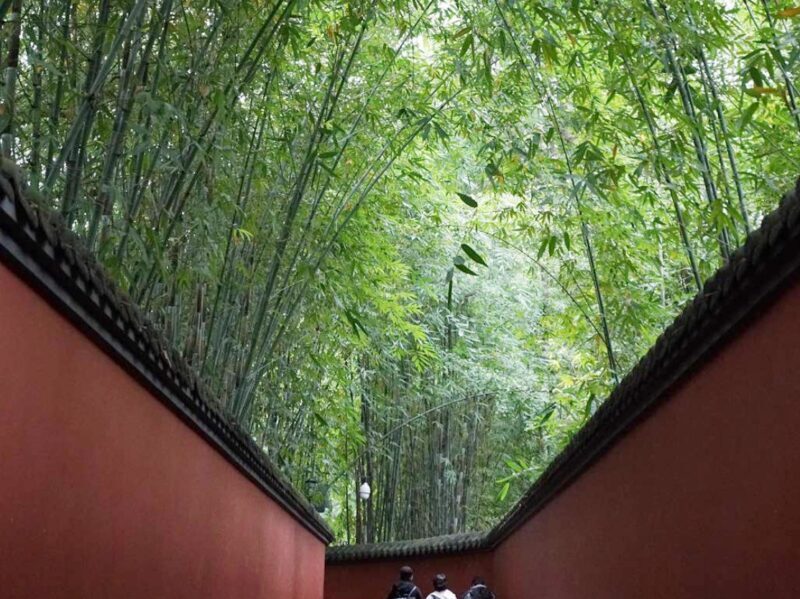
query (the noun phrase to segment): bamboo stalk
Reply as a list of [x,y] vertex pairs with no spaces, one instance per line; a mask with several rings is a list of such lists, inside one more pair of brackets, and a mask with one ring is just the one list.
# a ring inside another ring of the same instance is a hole
[[104,86],[124,41],[148,4],[150,0],[137,0],[121,25],[103,60],[102,56],[105,39],[105,31],[110,11],[110,0],[102,0],[93,47],[94,54],[85,82],[84,95],[81,105],[59,153],[50,167],[44,182],[45,189],[51,189],[66,160],[70,158],[61,210],[69,222],[74,218],[73,205],[79,191],[87,141],[93,125],[97,108],[98,95]]
[[[670,195],[682,243],[685,250],[695,285],[699,292],[702,287],[702,280],[698,268],[687,230],[683,213],[674,183],[669,170],[666,166],[654,119],[643,94],[634,76],[628,53],[624,50],[621,55],[625,72],[633,90],[638,104],[647,126],[656,156],[656,173],[663,181]],[[604,18],[605,22],[612,32],[612,36],[616,39],[617,35],[608,19]]]
[[[800,132],[800,112],[797,105],[797,89],[789,73],[784,56],[777,44],[774,42],[775,30],[775,23],[768,4],[765,0],[761,0],[761,4],[764,10],[765,18],[770,29],[773,33],[773,40],[768,45],[771,52],[775,57],[783,78],[787,94],[787,102],[792,117],[799,132]],[[755,27],[759,28],[756,19],[748,0],[742,0],[751,19]]]
[[739,211],[745,228],[745,232],[749,234],[751,230],[748,213],[745,202],[741,179],[734,150],[730,140],[730,135],[726,119],[722,109],[722,103],[715,85],[713,77],[704,53],[701,49],[699,54],[704,76],[704,80],[708,86],[715,111],[721,130],[721,136],[724,143],[729,164],[737,195]]
[[[662,36],[662,38],[667,64],[671,71],[679,93],[684,111],[691,124],[691,135],[699,168],[701,173],[707,200],[712,208],[720,205],[715,183],[713,179],[705,142],[702,136],[702,126],[697,117],[690,89],[686,80],[686,75],[675,54],[676,45],[670,34]],[[728,260],[731,250],[727,229],[723,226],[718,229],[718,238],[721,256],[724,260]],[[657,12],[652,0],[645,0],[652,17],[657,24],[660,22]],[[668,26],[670,22],[670,18],[665,6],[661,4],[661,9]]]
[[43,97],[42,84],[44,65],[43,51],[44,39],[46,4],[45,0],[40,0],[35,43],[29,46],[29,59],[32,65],[31,84],[33,88],[33,97],[31,107],[32,128],[31,133],[31,151],[29,163],[30,175],[30,186],[34,191],[38,191],[41,174],[42,128],[42,121],[41,117]]
[[71,23],[75,5],[73,1],[65,1],[64,6],[64,12],[62,19],[61,36],[62,40],[58,64],[58,74],[56,78],[56,89],[51,106],[49,123],[48,148],[46,160],[45,180],[49,177],[52,170],[53,159],[56,149],[57,132],[61,116],[65,82],[65,72],[67,72],[67,62],[68,58],[67,51],[70,41]]
[[[584,217],[581,201],[582,190],[578,189],[569,153],[567,149],[562,129],[549,93],[545,90],[543,97],[565,161],[568,176],[572,189],[580,224],[582,238],[589,266],[603,334],[602,338],[606,350],[610,371],[615,382],[619,383],[619,375],[617,363],[611,339],[610,332],[593,249],[589,229]],[[522,62],[533,89],[538,92],[538,86],[529,64],[499,3],[495,0],[495,4],[505,29],[508,33],[514,47]]]
[[3,120],[3,126],[0,132],[0,150],[5,158],[12,158],[14,153],[14,118],[16,99],[16,93],[20,48],[20,40],[22,28],[22,0],[13,0],[9,21],[11,25],[11,29],[8,53],[5,63],[3,97],[1,105]]
[[127,123],[132,109],[135,81],[133,64],[141,43],[141,27],[145,13],[141,13],[140,18],[134,29],[133,37],[126,40],[123,52],[120,79],[115,109],[115,116],[111,138],[106,149],[105,158],[99,184],[99,192],[89,226],[87,237],[87,243],[90,248],[94,247],[97,236],[102,235],[103,219],[110,218],[113,208],[113,195],[110,188],[112,179],[117,165],[122,157],[124,140],[128,129]]

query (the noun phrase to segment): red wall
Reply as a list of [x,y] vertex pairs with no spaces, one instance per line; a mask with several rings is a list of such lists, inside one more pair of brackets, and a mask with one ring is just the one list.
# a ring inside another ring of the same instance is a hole
[[611,599],[800,597],[800,287],[795,287],[672,395],[671,399],[638,425],[592,467],[498,548],[494,558],[499,598],[564,599]]
[[324,544],[255,487],[213,449],[7,269],[0,264],[0,539],[0,594],[4,599],[61,598],[264,598],[320,599],[323,586]]
[[432,579],[435,574],[442,573],[447,575],[450,588],[459,596],[466,591],[473,576],[480,575],[486,578],[490,583],[493,579],[493,564],[491,552],[453,554],[422,558],[395,559],[333,564],[327,565],[325,579],[325,599],[385,599],[392,585],[398,578],[399,569],[405,565],[411,566],[415,573],[415,581],[425,596],[433,590]]
[[[471,573],[486,572],[499,599],[565,599],[800,598],[800,285],[795,285],[679,387],[673,390],[670,397],[625,435],[601,458],[492,552],[480,555],[480,564],[470,564],[471,556],[408,560],[426,583],[435,569],[459,574],[458,591]],[[402,560],[329,566],[324,599],[381,599]]]

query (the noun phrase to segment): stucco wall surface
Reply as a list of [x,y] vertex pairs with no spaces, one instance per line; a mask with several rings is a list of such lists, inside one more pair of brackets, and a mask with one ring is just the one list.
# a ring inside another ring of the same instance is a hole
[[[601,457],[496,548],[480,555],[479,564],[470,563],[474,555],[408,560],[426,584],[435,570],[458,573],[457,590],[463,590],[469,574],[486,573],[499,599],[591,599],[800,598],[800,284],[795,284],[754,318],[713,356],[671,391],[665,401],[649,413]],[[324,599],[381,599],[403,560],[385,560],[378,562],[363,561],[329,566]]]
[[800,286],[794,286],[670,395],[669,399],[619,441],[614,447],[495,551],[495,566],[499,597],[541,599],[612,599],[800,597],[800,368]]
[[0,265],[0,536],[0,596],[6,599],[77,598],[272,598],[319,599],[322,595],[325,545],[235,469],[226,460],[4,266]]

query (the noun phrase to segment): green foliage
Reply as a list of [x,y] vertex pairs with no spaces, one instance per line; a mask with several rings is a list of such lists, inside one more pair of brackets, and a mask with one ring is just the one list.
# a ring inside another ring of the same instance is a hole
[[[87,242],[130,296],[147,310],[219,397],[295,482],[317,481],[332,493],[327,516],[345,541],[383,540],[483,528],[502,515],[559,451],[681,307],[742,240],[800,171],[798,91],[798,10],[785,2],[714,3],[702,0],[569,2],[323,2],[315,0],[101,0],[3,1],[0,150],[26,167],[31,183]],[[362,476],[369,477],[375,494],[367,507],[354,500]]]

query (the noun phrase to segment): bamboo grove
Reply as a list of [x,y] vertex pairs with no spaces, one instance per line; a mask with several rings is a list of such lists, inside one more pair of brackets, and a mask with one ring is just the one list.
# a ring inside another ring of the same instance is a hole
[[[326,516],[345,542],[383,541],[483,528],[497,518],[544,467],[712,272],[729,256],[800,171],[800,42],[800,9],[782,0],[490,0],[351,0],[0,0],[2,80],[0,99],[0,152],[20,165],[39,201],[60,214],[201,375],[230,414],[245,426],[292,479],[326,510]],[[374,489],[370,502],[356,501],[356,488],[365,477]]]

